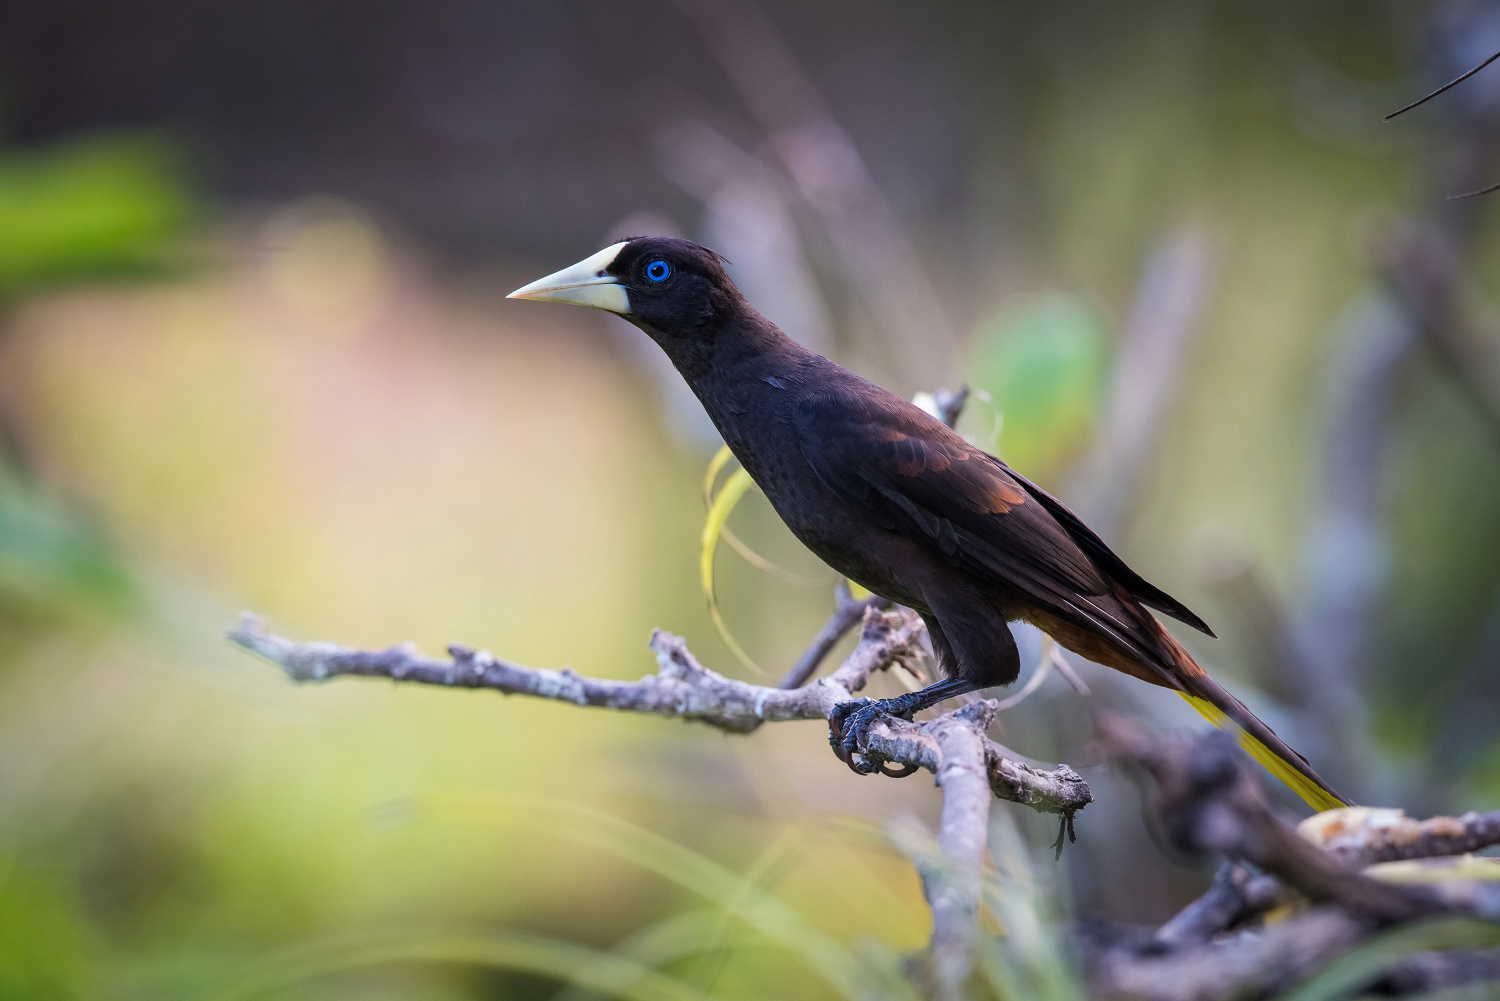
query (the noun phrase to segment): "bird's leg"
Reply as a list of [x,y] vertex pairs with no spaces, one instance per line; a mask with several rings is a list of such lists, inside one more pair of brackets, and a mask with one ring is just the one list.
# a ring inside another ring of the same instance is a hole
[[[881,716],[890,715],[909,720],[915,713],[948,699],[976,690],[977,686],[964,679],[946,679],[920,690],[893,698],[877,700],[863,698],[838,704],[830,716],[830,742],[837,756],[859,775],[876,771],[878,766],[865,759],[860,748],[866,743],[869,727]],[[893,775],[910,774],[913,769],[902,772],[884,772]]]

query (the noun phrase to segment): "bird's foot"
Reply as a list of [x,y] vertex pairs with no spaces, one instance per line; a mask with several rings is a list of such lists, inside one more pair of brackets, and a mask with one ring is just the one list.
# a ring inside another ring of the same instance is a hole
[[844,746],[847,721],[860,710],[872,704],[872,700],[867,697],[836,704],[829,717],[829,742],[836,756],[855,770],[860,771],[850,760]]
[[881,717],[891,715],[906,719],[916,710],[901,698],[875,701],[867,698],[837,704],[830,716],[830,743],[836,755],[858,774],[869,774],[877,771],[890,777],[904,777],[917,771],[915,764],[892,768],[885,762],[872,757],[866,750],[870,726]]

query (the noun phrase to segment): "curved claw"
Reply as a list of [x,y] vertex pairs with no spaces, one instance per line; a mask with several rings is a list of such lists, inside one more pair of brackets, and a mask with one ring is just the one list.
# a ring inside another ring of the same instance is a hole
[[[866,697],[837,704],[829,717],[830,731],[829,736],[830,744],[836,756],[854,772],[861,775],[867,774],[874,769],[858,756],[858,738],[863,728],[858,724],[858,717],[873,702]],[[849,724],[852,718],[856,724],[851,728]]]
[[829,735],[829,743],[836,757],[858,774],[863,774],[859,768],[859,764],[848,755],[844,748],[844,743],[841,732],[836,731],[831,729]]
[[875,720],[887,712],[886,706],[866,698],[862,698],[838,704],[829,717],[830,731],[829,736],[830,744],[836,756],[856,774],[865,775],[876,772],[894,778],[906,777],[918,770],[918,766],[908,764],[897,768],[891,768],[887,762],[870,760],[859,748],[866,741],[868,728]]
[[850,755],[843,759],[851,771],[858,775],[867,775],[875,770],[873,766],[864,761],[862,757],[857,757],[854,755]]
[[[881,711],[870,712],[875,704],[867,700],[861,700],[864,704],[860,705],[850,717],[843,733],[843,756],[846,761],[852,761],[855,754],[859,753],[860,745],[865,742],[867,730],[874,717],[879,715]],[[874,766],[865,765],[862,774],[874,770]]]
[[868,730],[872,723],[886,713],[886,707],[880,703],[864,699],[851,715],[843,729],[841,758],[858,774],[868,774],[879,771],[883,774],[894,774],[881,762],[871,760],[860,750],[868,738]]

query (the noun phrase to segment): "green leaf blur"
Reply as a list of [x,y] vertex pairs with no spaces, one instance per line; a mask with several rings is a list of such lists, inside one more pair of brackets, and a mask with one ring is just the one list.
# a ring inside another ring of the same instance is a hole
[[1093,430],[1107,358],[1107,336],[1093,311],[1077,298],[1053,293],[993,312],[977,326],[972,337],[973,355],[969,368],[971,385],[989,394],[1003,417],[998,449],[1004,459],[1027,475],[1045,480],[1060,470],[1087,445]]
[[94,277],[123,276],[165,269],[169,244],[193,217],[195,206],[182,182],[182,167],[172,147],[163,140],[130,134],[94,137],[23,152],[0,152],[0,297],[17,295],[30,288]]

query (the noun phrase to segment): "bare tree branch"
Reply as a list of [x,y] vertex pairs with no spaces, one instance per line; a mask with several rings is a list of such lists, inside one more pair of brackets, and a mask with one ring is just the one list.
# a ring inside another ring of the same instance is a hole
[[[1346,868],[1354,870],[1382,862],[1461,855],[1500,843],[1500,811],[1484,814],[1471,812],[1461,817],[1440,816],[1418,821],[1392,809],[1350,808],[1308,818],[1297,831]],[[1293,896],[1276,877],[1266,874],[1254,875],[1246,866],[1233,861],[1221,867],[1208,890],[1158,929],[1152,939],[1153,948],[1169,951],[1203,943],[1290,900]]]
[[1340,862],[1291,830],[1274,815],[1257,780],[1230,735],[1216,732],[1196,741],[1156,741],[1122,718],[1107,715],[1099,720],[1101,738],[1119,757],[1145,767],[1157,782],[1155,810],[1170,841],[1184,852],[1221,855],[1241,859],[1274,874],[1313,902],[1332,902],[1382,921],[1406,920],[1446,911],[1451,904],[1429,887],[1384,884],[1345,868]]
[[1274,925],[1201,946],[1161,955],[1118,949],[1108,950],[1091,957],[1086,966],[1094,997],[1160,1001],[1224,1001],[1264,997],[1293,985],[1357,943],[1374,928],[1373,922],[1331,906],[1317,907]]
[[996,711],[993,701],[973,703],[930,723],[930,731],[939,748],[941,763],[936,779],[943,790],[943,802],[937,847],[947,864],[927,880],[926,891],[933,914],[932,959],[941,995],[958,999],[968,978],[979,933],[978,918],[992,785],[989,780],[985,732]]
[[1157,929],[1152,939],[1153,950],[1170,951],[1203,944],[1252,916],[1258,915],[1289,899],[1289,895],[1274,876],[1253,874],[1247,866],[1232,861],[1221,866],[1208,890]]
[[939,419],[950,428],[954,428],[964,409],[970,395],[970,390],[967,384],[963,384],[956,390],[948,390],[945,386],[934,391],[933,396],[937,409]]
[[[771,688],[727,678],[700,665],[680,637],[657,629],[651,639],[659,670],[634,682],[589,678],[573,672],[523,667],[462,645],[450,645],[448,661],[425,657],[408,644],[366,652],[324,642],[299,643],[267,632],[261,619],[247,613],[228,636],[231,641],[278,664],[293,682],[321,682],[343,675],[383,677],[397,681],[474,688],[696,721],[730,732],[749,733],[765,722],[824,719],[866,685],[872,673],[903,661],[927,656],[919,643],[925,628],[917,614],[906,609],[884,612],[859,601],[865,625],[858,646],[833,674],[803,688]],[[905,765],[908,774],[922,767],[934,773],[945,797],[938,843],[944,865],[923,876],[934,919],[931,954],[939,996],[958,998],[968,978],[977,937],[981,874],[991,795],[1064,816],[1064,825],[1093,798],[1087,784],[1066,764],[1048,771],[1006,758],[984,734],[997,710],[997,702],[985,699],[923,723],[888,717],[873,724],[861,753],[871,762]]]
[[[1323,832],[1319,842],[1326,852],[1351,869],[1383,862],[1466,854],[1500,843],[1500,810],[1483,814],[1470,812],[1460,817],[1439,816],[1420,821],[1407,817],[1395,810],[1361,811],[1357,814],[1375,814],[1371,822],[1356,825],[1334,826],[1339,818],[1321,825]],[[1308,833],[1309,823],[1305,822],[1301,831]]]
[[917,385],[928,384],[949,367],[956,339],[941,302],[900,223],[854,143],[773,23],[756,4],[718,0],[678,0],[678,7],[693,22],[764,133],[803,202],[819,220],[850,283],[875,325],[885,331],[899,371],[910,374]]
[[[1164,741],[1117,717],[1103,717],[1098,730],[1107,750],[1148,770],[1156,781],[1155,812],[1168,839],[1183,851],[1224,855],[1232,859],[1206,894],[1153,934],[1100,945],[1085,944],[1085,965],[1093,993],[1100,997],[1208,1001],[1262,997],[1297,982],[1383,927],[1434,916],[1461,915],[1500,920],[1500,886],[1464,879],[1423,886],[1382,882],[1354,870],[1374,862],[1471,851],[1500,841],[1500,813],[1414,821],[1388,810],[1323,815],[1311,833],[1322,834],[1322,846],[1290,829],[1274,815],[1257,780],[1230,737],[1218,733],[1193,741]],[[798,690],[770,688],[723,677],[698,663],[680,637],[658,630],[651,639],[659,670],[635,682],[587,678],[576,673],[523,667],[455,644],[447,660],[424,657],[409,645],[365,652],[327,643],[298,643],[272,634],[248,614],[229,638],[276,663],[296,682],[321,681],[346,674],[497,691],[696,721],[730,732],[747,733],[767,722],[824,718],[864,687],[873,673],[921,653],[922,622],[911,610],[865,610],[860,643],[834,673]],[[995,700],[983,700],[920,723],[886,716],[871,727],[862,753],[872,761],[932,771],[944,794],[938,863],[920,870],[934,919],[927,966],[936,998],[961,998],[975,958],[987,817],[991,795],[1068,818],[1093,799],[1086,783],[1066,764],[1047,770],[1013,760],[984,735],[999,708]],[[1391,982],[1449,983],[1490,975],[1494,958],[1478,954],[1418,956],[1390,969]],[[1248,931],[1229,930],[1278,904],[1294,900],[1296,894],[1315,905],[1275,925]]]
[[[1500,834],[1500,816],[1475,814],[1420,822],[1362,823],[1370,812],[1393,816],[1399,812],[1344,810],[1321,815],[1308,824],[1332,831],[1326,850],[1279,821],[1271,811],[1259,783],[1229,735],[1216,733],[1191,741],[1165,741],[1116,716],[1099,719],[1100,740],[1115,756],[1144,768],[1155,779],[1154,813],[1167,839],[1184,852],[1226,855],[1234,863],[1222,869],[1208,892],[1151,935],[1085,942],[1085,961],[1093,992],[1100,997],[1185,1001],[1259,998],[1290,986],[1385,926],[1439,916],[1461,916],[1500,920],[1500,886],[1483,880],[1455,879],[1426,885],[1386,883],[1353,870],[1369,861],[1483,847]],[[1493,958],[1477,954],[1413,960],[1389,972],[1416,982],[1451,983],[1488,976]],[[1288,900],[1289,888],[1316,905],[1290,918],[1261,928],[1230,932],[1233,925]],[[1242,862],[1265,871],[1257,877]]]
[[1107,407],[1097,440],[1075,471],[1069,493],[1075,508],[1101,537],[1111,540],[1134,495],[1143,470],[1150,467],[1149,455],[1179,384],[1179,377],[1192,338],[1198,329],[1213,277],[1213,254],[1207,234],[1194,227],[1184,227],[1169,235],[1153,251],[1142,272],[1111,375]]
[[[1473,403],[1477,414],[1485,421],[1491,433],[1500,439],[1500,352],[1493,335],[1477,317],[1476,295],[1463,275],[1462,263],[1451,242],[1436,230],[1413,227],[1393,230],[1374,250],[1375,262],[1386,282],[1400,294],[1422,334],[1454,383]],[[1463,197],[1486,193],[1477,190]]]
[[[872,673],[908,659],[926,656],[918,643],[925,628],[916,614],[906,610],[887,612],[868,609],[859,645],[833,674],[801,689],[785,690],[729,679],[700,665],[679,636],[657,629],[650,640],[659,670],[634,682],[589,678],[573,671],[523,667],[455,643],[447,660],[425,657],[407,643],[375,651],[356,650],[326,642],[297,642],[269,633],[259,618],[247,613],[228,639],[280,666],[293,682],[319,682],[346,675],[389,678],[398,681],[454,687],[481,688],[596,707],[698,721],[734,733],[749,733],[765,722],[822,719],[864,687]],[[889,717],[873,726],[865,752],[875,760],[927,769],[941,778],[947,761],[940,735],[956,724],[975,730],[981,743],[981,771],[995,796],[1051,813],[1071,815],[1093,801],[1088,785],[1066,764],[1046,770],[1005,758],[982,734],[993,713],[994,702],[982,702],[931,721],[910,722]]]

